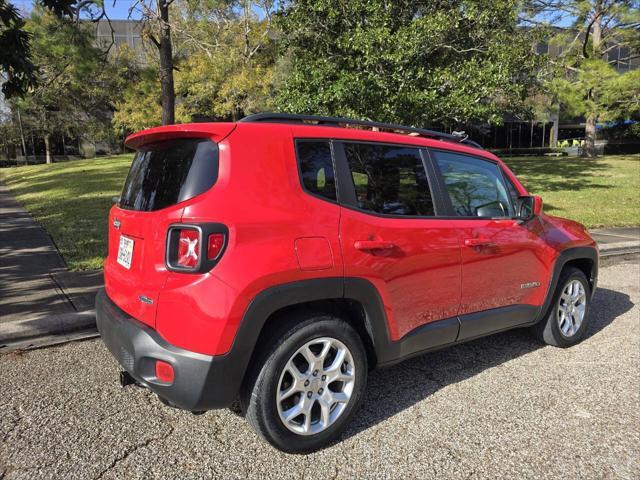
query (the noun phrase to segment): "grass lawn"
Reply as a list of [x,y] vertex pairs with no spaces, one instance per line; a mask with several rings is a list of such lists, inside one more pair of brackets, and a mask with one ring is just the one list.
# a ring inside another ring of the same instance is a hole
[[39,165],[0,169],[0,180],[8,187],[18,200],[51,235],[71,270],[100,269],[107,250],[107,215],[112,203],[112,198],[120,194],[133,154],[115,156],[66,162],[48,165]]
[[547,213],[576,220],[590,228],[609,226],[633,226],[640,225],[640,154],[599,157],[595,159],[552,157],[535,157],[503,158],[530,192],[542,196],[544,203],[544,208]]
[[[115,156],[54,164],[0,169],[0,179],[53,237],[71,270],[97,269],[101,267],[106,250],[107,214],[113,197],[120,192],[133,155]],[[543,196],[547,213],[574,219],[591,227],[640,225],[640,155],[606,156],[593,160],[577,158],[505,158],[508,164],[531,192]]]

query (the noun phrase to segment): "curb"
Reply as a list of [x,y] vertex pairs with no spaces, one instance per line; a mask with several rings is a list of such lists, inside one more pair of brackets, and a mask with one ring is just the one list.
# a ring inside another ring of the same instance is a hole
[[621,255],[631,253],[640,253],[640,242],[634,240],[626,242],[619,242],[612,244],[604,244],[599,247],[601,257],[605,257],[617,255]]
[[25,349],[65,342],[76,338],[97,335],[95,310],[47,316],[34,319],[28,319],[0,324],[0,353],[21,349]]
[[640,242],[636,241],[629,241],[610,244],[606,244],[599,246],[600,254],[600,268],[614,265],[620,263],[638,261],[640,258]]

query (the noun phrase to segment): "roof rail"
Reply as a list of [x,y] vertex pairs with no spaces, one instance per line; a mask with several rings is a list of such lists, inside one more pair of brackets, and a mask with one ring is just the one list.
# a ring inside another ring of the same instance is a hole
[[458,143],[460,143],[477,148],[482,149],[481,145],[474,141],[470,140],[464,132],[459,132],[451,134],[413,127],[369,121],[337,117],[330,117],[299,114],[275,113],[258,113],[242,118],[239,122],[291,123],[309,123],[313,122],[317,125],[326,125],[340,127],[347,125],[356,125],[410,133],[425,137]]

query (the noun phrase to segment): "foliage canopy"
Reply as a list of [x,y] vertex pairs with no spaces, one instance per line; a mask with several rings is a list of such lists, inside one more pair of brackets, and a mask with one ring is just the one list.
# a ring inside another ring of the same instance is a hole
[[293,2],[280,16],[284,47],[291,58],[292,70],[278,98],[278,106],[287,111],[374,118],[381,121],[422,125],[437,124],[450,126],[475,121],[500,123],[505,111],[519,112],[525,109],[524,100],[528,87],[535,79],[538,58],[532,54],[533,39],[528,32],[517,28],[518,1],[512,0],[462,0],[453,3],[439,0],[352,0],[346,3],[327,0],[302,0]]

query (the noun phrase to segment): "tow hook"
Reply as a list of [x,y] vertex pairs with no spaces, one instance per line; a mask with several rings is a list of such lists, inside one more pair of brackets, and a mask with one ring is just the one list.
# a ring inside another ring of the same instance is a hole
[[119,375],[119,379],[121,387],[125,387],[131,385],[136,385],[137,383],[136,379],[132,376],[126,371],[121,371]]

